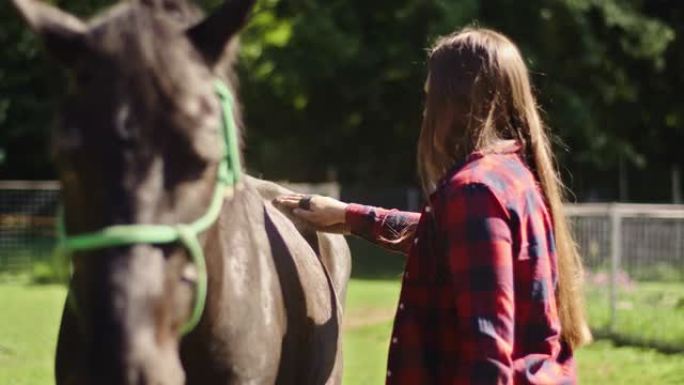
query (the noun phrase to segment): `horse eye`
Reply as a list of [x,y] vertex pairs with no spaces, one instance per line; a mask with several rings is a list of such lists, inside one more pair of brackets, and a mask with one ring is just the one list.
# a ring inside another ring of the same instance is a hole
[[118,134],[121,139],[131,139],[134,133],[134,119],[131,113],[130,107],[127,105],[122,105],[118,110],[116,114],[115,121],[115,127]]

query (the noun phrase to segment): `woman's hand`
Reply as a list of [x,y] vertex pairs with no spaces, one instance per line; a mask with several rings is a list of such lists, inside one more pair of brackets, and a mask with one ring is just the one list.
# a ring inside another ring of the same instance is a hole
[[293,210],[294,214],[308,222],[318,230],[323,231],[340,233],[345,232],[346,212],[347,204],[332,198],[318,195],[310,195],[295,194],[291,195],[284,195],[275,199],[274,203]]

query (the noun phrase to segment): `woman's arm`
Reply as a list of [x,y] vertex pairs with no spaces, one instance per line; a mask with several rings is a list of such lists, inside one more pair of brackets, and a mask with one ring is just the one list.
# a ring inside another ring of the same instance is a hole
[[512,250],[512,236],[508,221],[507,211],[487,186],[479,184],[470,184],[453,188],[453,192],[443,194],[445,201],[440,203],[438,223],[438,233],[447,240],[444,252],[448,263],[457,315],[456,334],[460,345],[457,350],[460,354],[456,359],[460,368],[454,372],[459,378],[452,382],[482,385],[509,385],[513,382],[512,353],[514,342],[514,284]]
[[274,203],[293,209],[294,214],[307,221],[320,231],[351,233],[383,247],[389,250],[408,254],[421,213],[405,212],[355,204],[347,204],[329,197],[298,195],[285,195],[276,199]]
[[346,223],[351,233],[392,251],[408,254],[414,238],[416,228],[421,216],[420,213],[389,210],[377,207],[367,206],[356,204],[349,204],[346,209]]

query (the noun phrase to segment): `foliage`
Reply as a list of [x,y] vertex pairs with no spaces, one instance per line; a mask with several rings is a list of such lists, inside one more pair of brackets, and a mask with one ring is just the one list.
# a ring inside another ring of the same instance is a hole
[[[374,0],[262,0],[245,35],[239,69],[249,131],[246,154],[252,172],[273,179],[318,181],[331,178],[368,185],[413,183],[415,179],[414,149],[420,125],[425,51],[435,37],[474,23],[499,29],[519,43],[533,71],[533,77],[549,125],[570,150],[560,154],[563,167],[576,177],[572,182],[581,198],[589,190],[600,190],[604,198],[615,198],[616,172],[596,179],[597,172],[616,169],[619,163],[634,168],[661,168],[684,164],[683,153],[676,148],[684,139],[684,100],[677,95],[684,82],[684,3],[677,0],[545,0],[530,2],[507,0]],[[0,54],[0,175],[15,178],[45,178],[53,176],[47,154],[48,131],[63,89],[59,67],[45,57],[36,41],[5,3],[0,4],[0,42],[5,48]],[[85,16],[109,3],[101,0],[59,0],[59,5]],[[666,178],[656,178],[652,191],[670,191]],[[207,9],[216,6],[220,0],[201,0]]]
[[47,261],[40,261],[32,264],[30,278],[31,276],[31,283],[44,285],[47,284],[63,284],[67,283],[70,277],[70,268],[63,258],[61,259],[54,258],[54,259]]
[[[374,183],[408,182],[414,176],[413,154],[420,119],[424,50],[436,36],[473,23],[502,30],[520,44],[529,62],[549,124],[573,151],[561,157],[564,165],[580,178],[586,168],[614,169],[623,159],[639,168],[660,162],[681,163],[678,151],[663,151],[664,138],[679,139],[684,133],[675,100],[681,78],[675,46],[681,45],[681,4],[673,1],[571,0],[547,0],[538,2],[492,1],[424,1],[362,2],[272,1],[261,8],[268,23],[255,23],[246,35],[243,65],[243,91],[250,130],[249,153],[252,166],[270,178],[321,179],[330,174],[329,167],[339,171],[341,180]],[[287,38],[274,45],[266,37],[287,29]],[[659,82],[672,82],[652,94],[651,85]],[[654,142],[649,146],[645,136]]]
[[[311,179],[318,180],[334,177],[337,170],[340,180],[378,182],[409,180],[413,174],[412,160],[419,122],[422,87],[424,80],[423,62],[434,11],[429,3],[410,0],[390,1],[338,1],[299,1],[266,3],[245,35],[241,71],[243,82],[242,92],[250,128],[247,152],[252,167],[272,178]],[[464,15],[458,22],[465,23],[468,18]]]

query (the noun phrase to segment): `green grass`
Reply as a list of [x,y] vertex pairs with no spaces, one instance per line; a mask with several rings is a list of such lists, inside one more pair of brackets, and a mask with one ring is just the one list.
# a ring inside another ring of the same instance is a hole
[[[631,287],[620,288],[617,304],[617,320],[613,332],[622,338],[646,345],[668,347],[684,349],[684,283],[636,283]],[[588,314],[592,327],[598,329],[606,329],[609,323],[608,292],[607,288],[595,287],[589,287],[587,291],[587,304]]]
[[53,359],[60,317],[66,289],[60,286],[28,286],[20,284],[6,284],[0,286],[0,344],[0,384],[7,385],[38,385],[54,383],[53,376]]
[[380,384],[384,383],[384,373],[387,357],[387,351],[391,330],[391,321],[399,293],[399,284],[395,281],[371,280],[352,280],[348,292],[345,319],[345,335],[344,348],[345,370],[344,385]]
[[386,310],[392,308],[397,304],[400,286],[398,281],[376,280],[367,280],[353,279],[349,286],[347,297],[347,306],[348,312],[353,313],[361,312],[369,308],[382,308]]
[[[613,346],[609,341],[598,341],[576,353],[581,384],[621,385],[626,384],[661,385],[684,385],[684,355],[666,355],[643,349]],[[391,331],[391,321],[347,332],[345,342],[345,372],[344,385],[369,385],[382,384],[384,380],[388,341]]]
[[[0,285],[0,385],[52,385],[53,358],[57,332],[65,291],[61,286],[28,286],[16,283]],[[375,385],[383,383],[388,343],[391,330],[391,322],[398,297],[399,283],[395,280],[363,280],[355,279],[350,283],[345,329],[345,385]],[[664,355],[651,350],[614,346],[608,341],[600,341],[577,352],[580,373],[583,384],[619,385],[624,384],[679,385],[684,383],[684,355]],[[655,285],[645,285],[632,297],[642,299],[654,307],[656,303],[672,303],[668,293],[661,297],[658,293],[663,289],[665,293],[678,292],[676,288],[662,287]],[[649,329],[658,329],[658,325],[647,325],[642,321],[640,330],[649,334]],[[650,318],[652,314],[640,314]]]
[[[578,351],[576,355],[582,384],[620,385],[625,384],[676,385],[684,384],[684,355],[665,355],[652,350],[627,347],[617,347],[608,341],[599,341]],[[345,332],[345,385],[369,385],[382,384],[384,380],[388,343],[391,332],[391,319],[367,325],[361,323],[356,327],[350,327]],[[353,280],[349,289],[347,318],[367,317],[375,319],[373,315],[384,313],[377,308],[383,308],[390,318],[397,301],[399,283],[395,281],[375,281]],[[660,330],[658,324],[641,321],[638,307],[647,302],[652,307],[656,307],[663,303],[671,303],[672,299],[656,301],[656,297],[669,298],[681,289],[675,285],[643,284],[630,294],[634,302],[635,310],[620,314],[624,319],[621,324],[640,325],[640,329],[633,329],[633,333],[641,332],[647,335],[668,334],[668,330]],[[599,318],[606,305],[598,302],[598,291],[595,297],[588,300],[596,319],[602,322],[607,320],[606,316]],[[645,319],[655,319],[662,316],[668,319],[675,317],[664,312],[661,314],[644,314]]]
[[597,384],[604,385],[621,385],[626,384],[649,385],[679,385],[684,384],[684,355],[665,355],[652,350],[626,347],[616,347],[607,341],[598,341],[587,347],[583,348],[576,354],[581,383],[591,385]]

